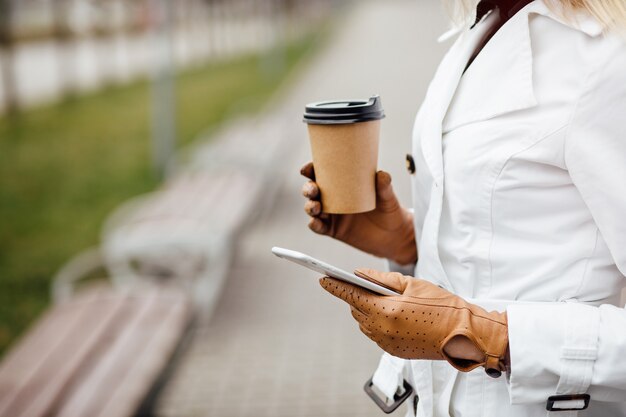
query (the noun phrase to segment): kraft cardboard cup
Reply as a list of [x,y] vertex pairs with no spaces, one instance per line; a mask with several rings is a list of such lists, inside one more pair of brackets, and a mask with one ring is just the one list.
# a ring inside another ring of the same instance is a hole
[[354,100],[332,101],[313,103],[306,106],[303,122],[307,123],[316,178],[316,182],[320,188],[322,209],[324,213],[345,214],[368,212],[376,208],[375,178],[377,167],[380,127],[380,120],[385,117],[379,96],[374,96],[367,100]]

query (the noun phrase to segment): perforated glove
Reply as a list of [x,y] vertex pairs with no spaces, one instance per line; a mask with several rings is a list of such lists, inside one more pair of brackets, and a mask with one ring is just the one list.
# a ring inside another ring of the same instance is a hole
[[[362,332],[387,352],[397,357],[408,359],[444,359],[457,369],[466,372],[483,365],[490,376],[497,377],[505,370],[505,357],[508,345],[507,313],[489,312],[427,281],[395,273],[382,272],[369,269],[359,269],[354,273],[363,278],[391,289],[401,294],[397,296],[382,296],[345,282],[325,277],[320,280],[322,287],[332,294],[351,305],[352,315],[358,322]],[[451,357],[446,353],[446,346],[454,338],[465,338],[481,352],[482,360],[473,360]]]

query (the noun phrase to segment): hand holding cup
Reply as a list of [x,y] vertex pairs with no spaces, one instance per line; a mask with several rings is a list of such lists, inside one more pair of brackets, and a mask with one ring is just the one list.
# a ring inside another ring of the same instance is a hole
[[417,256],[412,213],[401,206],[393,190],[391,183],[391,177],[387,172],[378,171],[375,176],[375,186],[376,190],[375,209],[366,213],[343,214],[332,214],[324,212],[321,200],[321,191],[315,180],[315,171],[313,163],[307,163],[301,170],[301,174],[310,180],[303,185],[302,192],[306,200],[304,210],[310,216],[309,227],[315,233],[332,237],[358,249],[376,256],[390,259],[402,265],[416,262]]

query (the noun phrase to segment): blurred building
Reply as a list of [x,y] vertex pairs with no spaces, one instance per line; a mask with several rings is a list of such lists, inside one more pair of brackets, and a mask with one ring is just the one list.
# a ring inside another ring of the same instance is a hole
[[[0,0],[0,113],[52,101],[63,97],[97,89],[107,85],[125,83],[149,74],[152,64],[154,47],[150,29],[163,17],[158,5],[165,0]],[[174,61],[180,67],[200,65],[212,60],[224,59],[246,53],[266,50],[297,36],[315,26],[337,0],[317,0],[313,2],[302,0],[169,0]]]

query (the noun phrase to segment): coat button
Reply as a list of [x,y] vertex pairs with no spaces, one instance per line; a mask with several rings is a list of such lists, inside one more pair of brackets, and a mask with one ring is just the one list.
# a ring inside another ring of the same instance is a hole
[[406,157],[406,166],[407,170],[411,175],[415,173],[415,163],[413,158],[411,154],[407,154]]

